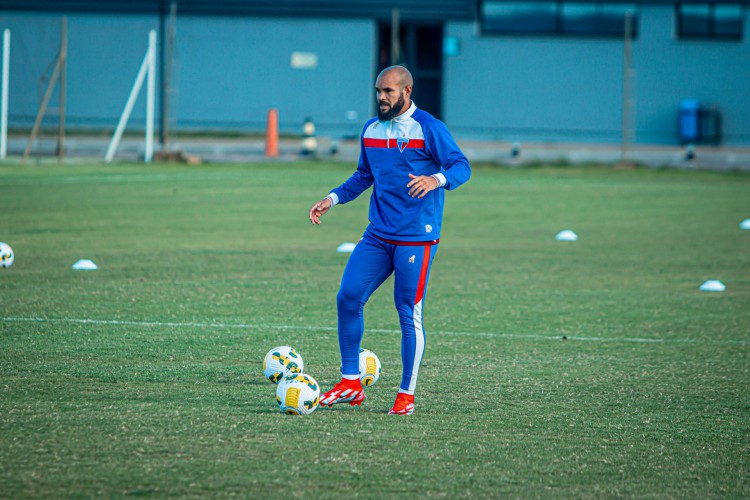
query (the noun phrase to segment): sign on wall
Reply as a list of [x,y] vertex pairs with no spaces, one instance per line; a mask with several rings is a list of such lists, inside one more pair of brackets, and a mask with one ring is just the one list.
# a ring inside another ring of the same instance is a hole
[[295,69],[313,69],[317,68],[318,62],[318,56],[316,53],[306,52],[292,52],[291,57],[291,67]]

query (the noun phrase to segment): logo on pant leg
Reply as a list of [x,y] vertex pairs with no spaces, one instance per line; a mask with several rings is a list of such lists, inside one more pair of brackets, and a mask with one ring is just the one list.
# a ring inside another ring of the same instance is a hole
[[409,263],[415,263],[415,257],[417,256],[413,255],[409,257]]

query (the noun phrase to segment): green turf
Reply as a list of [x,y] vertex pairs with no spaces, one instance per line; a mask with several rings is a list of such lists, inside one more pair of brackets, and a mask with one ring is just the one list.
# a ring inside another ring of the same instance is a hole
[[[307,418],[279,414],[272,385],[261,377],[262,357],[273,346],[289,343],[303,355],[307,370],[326,389],[338,379],[335,296],[346,256],[334,251],[342,241],[357,241],[366,223],[367,197],[333,210],[317,228],[307,222],[308,207],[349,175],[353,165],[320,163],[235,166],[0,166],[0,239],[13,245],[17,262],[0,274],[0,497],[353,497],[694,497],[750,497],[750,233],[737,225],[750,215],[750,175],[594,168],[476,169],[470,183],[447,196],[445,225],[426,304],[427,349],[420,375],[416,413],[407,418],[387,416],[400,380],[400,344],[390,282],[374,295],[367,309],[364,346],[379,354],[384,371],[362,408],[320,409]],[[725,293],[699,293],[698,286],[706,279],[721,279],[729,287]],[[69,268],[79,258],[92,258],[101,269],[82,273]],[[569,227],[581,236],[577,243],[556,243],[554,233]]]

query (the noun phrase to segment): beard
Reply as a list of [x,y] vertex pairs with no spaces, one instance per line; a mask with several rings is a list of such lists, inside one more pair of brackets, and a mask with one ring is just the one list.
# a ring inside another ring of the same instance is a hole
[[380,103],[378,103],[378,121],[390,121],[395,117],[402,111],[405,106],[405,95],[403,91],[400,96],[396,103],[384,112],[380,110]]

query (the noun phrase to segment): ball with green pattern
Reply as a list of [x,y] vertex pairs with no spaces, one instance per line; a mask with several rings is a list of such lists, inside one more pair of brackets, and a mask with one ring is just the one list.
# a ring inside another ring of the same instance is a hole
[[359,356],[359,374],[360,380],[363,386],[371,386],[375,384],[379,378],[382,368],[380,360],[375,354],[375,353],[367,349],[360,349]]
[[304,374],[300,373],[284,377],[277,386],[276,396],[276,400],[280,410],[283,413],[295,415],[308,415],[315,411],[319,404],[320,396],[320,390],[319,386],[313,377],[308,374]]
[[304,369],[304,363],[302,358],[296,350],[289,346],[279,346],[269,351],[265,357],[263,363],[263,373],[266,378],[277,385],[283,377],[295,374],[302,373]]
[[11,247],[7,243],[0,242],[0,268],[6,268],[10,267],[13,263],[14,259],[14,253]]

